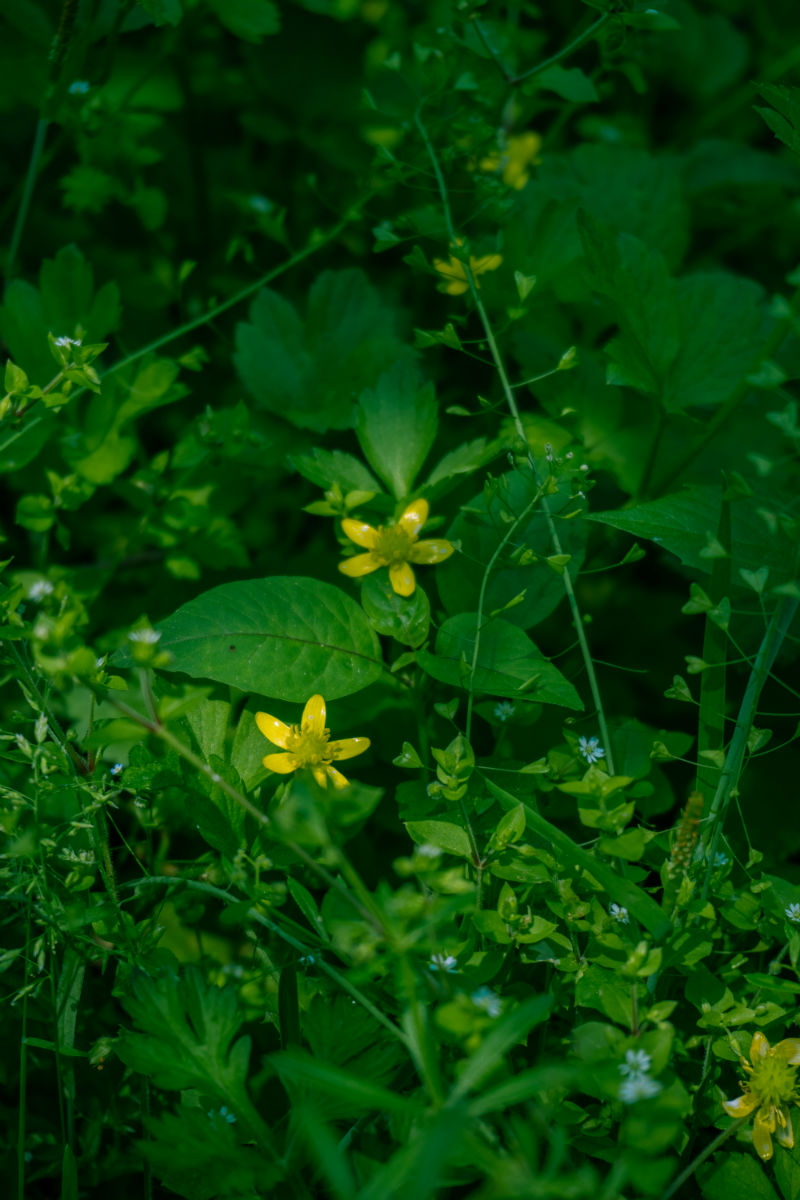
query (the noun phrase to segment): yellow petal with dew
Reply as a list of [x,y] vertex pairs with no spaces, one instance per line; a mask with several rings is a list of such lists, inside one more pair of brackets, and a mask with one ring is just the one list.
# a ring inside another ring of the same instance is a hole
[[788,1064],[793,1065],[800,1064],[800,1039],[790,1038],[777,1043],[774,1049],[775,1054],[785,1059]]
[[415,537],[427,521],[429,513],[429,503],[423,499],[419,499],[407,505],[398,522],[405,532]]
[[790,1112],[787,1106],[782,1106],[779,1112],[779,1118],[775,1133],[776,1140],[783,1146],[788,1149],[792,1149],[794,1145],[794,1138]]
[[290,727],[280,720],[262,712],[257,712],[255,716],[257,726],[261,733],[273,744],[283,749],[287,749],[287,741],[291,733]]
[[337,760],[342,760],[354,757],[366,751],[369,747],[371,743],[371,739],[364,737],[353,737],[330,742],[328,746],[328,752],[331,758]]
[[314,778],[318,785],[323,788],[327,788],[327,777],[326,768],[320,765],[311,766],[311,771]]
[[358,545],[369,550],[374,549],[379,537],[377,530],[368,524],[347,517],[341,523],[342,530],[349,539]]
[[753,1036],[750,1049],[750,1058],[754,1066],[767,1057],[770,1048],[768,1040],[762,1032],[756,1031]]
[[375,571],[383,564],[372,552],[364,554],[358,555],[345,559],[338,564],[338,568],[341,572],[350,577],[359,577]]
[[268,754],[262,761],[265,768],[275,773],[282,774],[288,774],[297,769],[299,765],[297,757],[291,753]]
[[302,734],[311,733],[319,737],[325,733],[326,706],[324,699],[321,694],[314,694],[307,702],[304,708],[301,726]]
[[325,768],[328,777],[331,781],[336,789],[340,790],[350,786],[348,780],[337,769],[330,765]]
[[392,564],[389,571],[391,585],[395,593],[402,596],[407,597],[413,594],[416,586],[415,575],[410,565],[405,562]]
[[759,1101],[753,1094],[747,1093],[723,1103],[723,1107],[730,1116],[737,1119],[747,1117],[758,1107]]
[[418,542],[411,548],[408,557],[411,562],[421,564],[433,564],[443,561],[452,555],[454,548],[450,542],[445,539],[425,539]]
[[773,1150],[770,1130],[767,1120],[763,1117],[760,1111],[755,1118],[753,1126],[753,1142],[755,1149],[762,1161],[768,1161],[772,1158]]

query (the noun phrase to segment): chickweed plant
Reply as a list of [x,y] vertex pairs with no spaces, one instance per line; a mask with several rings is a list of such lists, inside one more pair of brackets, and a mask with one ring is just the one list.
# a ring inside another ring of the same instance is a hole
[[2,6],[3,165],[0,450],[3,496],[0,641],[4,1194],[22,1200],[315,1200],[796,1200],[800,1195],[800,818],[798,812],[800,529],[800,8],[784,0],[166,0],[12,0]]

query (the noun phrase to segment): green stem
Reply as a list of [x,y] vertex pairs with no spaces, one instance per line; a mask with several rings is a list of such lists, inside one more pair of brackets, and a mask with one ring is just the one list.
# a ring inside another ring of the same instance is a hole
[[560,62],[573,53],[593,37],[595,33],[607,23],[611,17],[615,15],[613,11],[607,11],[581,34],[559,52],[525,72],[508,80],[510,86],[516,86],[526,80],[533,78],[550,67]]
[[705,874],[701,896],[701,908],[708,896],[714,858],[722,831],[731,797],[741,774],[749,734],[755,719],[759,699],[781,645],[785,638],[800,603],[796,597],[784,596],[774,611],[762,641],[750,675],[709,814],[710,844],[705,854],[706,862]]
[[746,1117],[734,1121],[729,1127],[721,1132],[689,1165],[673,1182],[663,1193],[661,1200],[669,1200],[686,1181],[694,1174],[698,1167],[750,1118]]
[[28,1008],[28,983],[30,967],[30,945],[32,894],[29,893],[26,919],[25,962],[23,981],[22,1016],[20,1046],[18,1129],[17,1161],[18,1183],[18,1200],[25,1200],[25,1153],[27,1086],[27,1030]]
[[17,256],[29,210],[49,123],[47,119],[40,117],[37,123],[24,186],[10,242],[5,274],[5,287],[12,281]]
[[47,718],[49,734],[63,752],[69,759],[77,773],[84,776],[88,774],[88,766],[76,749],[68,740],[59,722],[49,707],[30,668],[12,640],[6,644],[10,655],[14,659],[21,674],[24,678],[24,686],[30,691],[40,710]]

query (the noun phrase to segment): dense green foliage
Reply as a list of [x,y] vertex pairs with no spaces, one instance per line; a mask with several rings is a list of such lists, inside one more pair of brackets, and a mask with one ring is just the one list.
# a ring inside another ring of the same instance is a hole
[[790,1125],[800,1053],[800,824],[796,818],[800,569],[800,423],[800,10],[786,0],[429,0],[2,0],[3,337],[0,824],[3,830],[3,1179],[18,1198],[447,1200],[798,1200],[800,1164]]

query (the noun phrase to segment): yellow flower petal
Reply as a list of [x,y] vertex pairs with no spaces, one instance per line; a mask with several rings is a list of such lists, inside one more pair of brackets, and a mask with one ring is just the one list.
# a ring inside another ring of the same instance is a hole
[[372,552],[364,554],[358,555],[345,559],[338,564],[338,568],[341,572],[350,577],[359,577],[376,571],[382,564]]
[[389,571],[391,585],[395,593],[406,597],[412,595],[416,586],[415,575],[410,565],[406,562],[402,562],[392,564]]
[[464,282],[466,285],[466,275],[463,263],[459,260],[452,257],[448,260],[434,259],[433,266],[445,279]]
[[770,1160],[773,1154],[773,1150],[771,1137],[768,1120],[759,1112],[754,1119],[753,1128],[753,1144],[760,1158],[765,1162]]
[[782,1106],[780,1111],[783,1121],[779,1120],[775,1132],[776,1140],[782,1145],[788,1149],[792,1149],[794,1145],[794,1138],[790,1112],[787,1106]]
[[326,707],[323,697],[319,694],[315,694],[307,702],[304,708],[301,725],[302,734],[311,734],[321,737],[325,731]]
[[469,289],[469,283],[465,280],[463,281],[455,281],[448,283],[445,289],[446,294],[457,296],[466,293]]
[[432,564],[443,561],[452,555],[454,548],[450,542],[445,539],[425,539],[416,543],[411,549],[408,556],[410,562],[424,564]]
[[723,1107],[730,1116],[737,1119],[749,1116],[758,1106],[759,1102],[757,1098],[751,1094],[747,1093],[723,1103]]
[[767,1057],[770,1048],[768,1040],[762,1032],[756,1031],[753,1036],[750,1049],[750,1057],[754,1067],[763,1059]]
[[332,782],[335,788],[339,790],[350,786],[348,780],[337,769],[329,765],[325,768],[328,777]]
[[371,743],[371,739],[364,737],[353,737],[330,742],[328,748],[331,758],[338,760],[348,759],[356,756],[366,751],[369,747]]
[[429,503],[423,499],[418,499],[407,506],[397,524],[411,535],[416,536],[427,521],[429,512]]
[[283,749],[287,749],[287,740],[291,733],[291,729],[283,722],[263,712],[259,712],[255,714],[256,725],[261,733],[273,744]]
[[378,539],[378,531],[367,523],[359,522],[350,518],[346,518],[341,523],[342,530],[349,539],[358,545],[370,550],[374,549]]
[[320,765],[311,766],[311,771],[314,778],[318,785],[323,788],[327,788],[327,768]]
[[480,259],[470,258],[470,266],[473,274],[478,275],[490,271],[496,270],[502,263],[503,259],[502,255],[496,254],[481,257]]
[[291,753],[280,753],[268,755],[262,759],[264,767],[273,772],[280,774],[288,774],[297,769],[299,765],[298,761],[295,755]]
[[792,1038],[788,1038],[775,1045],[774,1050],[775,1054],[784,1058],[791,1065],[795,1065],[800,1064],[800,1039]]

